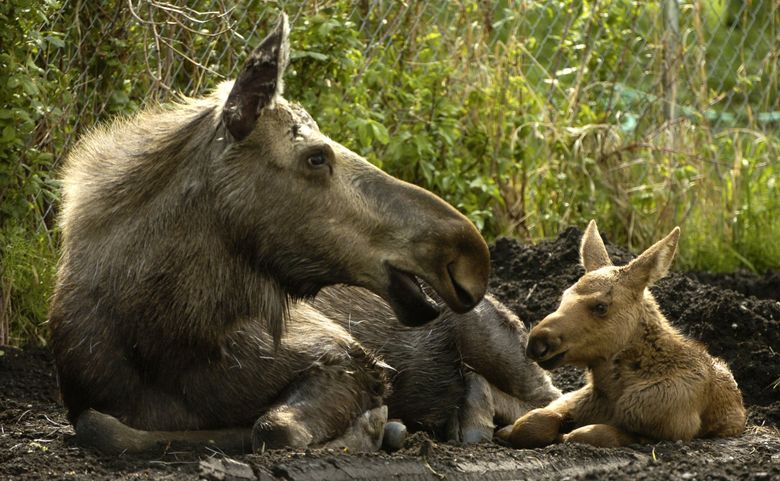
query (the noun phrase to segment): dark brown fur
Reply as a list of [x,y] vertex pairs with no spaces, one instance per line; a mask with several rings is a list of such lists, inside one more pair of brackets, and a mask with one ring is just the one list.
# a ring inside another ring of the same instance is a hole
[[346,331],[305,302],[327,284],[346,283],[366,287],[391,303],[396,314],[407,323],[424,323],[436,314],[415,289],[413,274],[427,280],[456,311],[468,311],[484,294],[488,270],[488,249],[471,222],[432,194],[388,176],[322,133],[304,109],[280,97],[281,77],[287,62],[287,17],[254,52],[236,83],[226,82],[212,96],[152,110],[90,133],[70,155],[63,174],[62,253],[51,311],[52,341],[63,398],[80,439],[109,451],[147,450],[167,440],[200,442],[219,438],[245,443],[249,435],[237,435],[228,428],[248,430],[254,425],[254,446],[313,446],[338,436],[364,412],[380,406],[387,383],[373,359]]
[[[528,333],[522,322],[492,296],[487,296],[472,312],[457,314],[443,306],[442,316],[422,327],[409,327],[401,325],[386,304],[377,296],[362,289],[343,286],[325,289],[312,303],[315,307],[336,321],[366,348],[389,364],[392,391],[386,400],[390,417],[401,419],[411,430],[424,430],[441,438],[470,442],[491,440],[494,422],[506,424],[533,408],[541,407],[560,396],[560,391],[553,386],[547,373],[526,357],[524,350]],[[488,398],[485,403],[472,403],[470,398]],[[484,383],[474,376],[484,377]]]

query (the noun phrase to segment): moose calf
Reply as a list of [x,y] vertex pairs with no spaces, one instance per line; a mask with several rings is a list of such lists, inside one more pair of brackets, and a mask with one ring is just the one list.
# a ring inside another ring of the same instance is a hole
[[365,348],[388,364],[392,390],[385,400],[391,417],[400,419],[413,431],[423,430],[441,439],[470,443],[492,440],[495,426],[510,423],[530,410],[547,404],[560,396],[561,392],[553,386],[548,374],[526,356],[523,350],[529,334],[523,323],[496,299],[488,295],[470,312],[458,314],[442,305],[440,317],[423,326],[403,326],[381,298],[366,290],[348,286],[337,286],[324,289],[311,302],[316,309],[338,323]]
[[533,410],[498,432],[498,436],[516,447],[529,448],[540,447],[562,441],[582,442],[604,447],[625,445],[646,440],[689,440],[696,437],[725,437],[741,435],[745,426],[746,416],[741,394],[729,369],[723,361],[708,354],[702,345],[685,337],[667,321],[647,287],[666,274],[674,256],[680,232],[678,227],[626,266],[618,267],[612,265],[595,223],[591,221],[583,237],[580,248],[581,263],[587,272],[571,287],[564,292],[558,309],[531,330],[526,354],[548,370],[567,363],[587,367],[589,380],[583,388],[567,394],[543,408]]

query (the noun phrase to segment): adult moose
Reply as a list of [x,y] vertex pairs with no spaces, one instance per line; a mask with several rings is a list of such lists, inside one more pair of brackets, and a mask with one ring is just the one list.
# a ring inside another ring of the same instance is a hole
[[382,297],[402,323],[416,326],[435,318],[439,311],[421,289],[418,278],[430,285],[454,312],[467,312],[484,296],[489,268],[488,249],[478,232],[467,219],[435,195],[391,177],[324,135],[303,108],[282,98],[282,76],[288,61],[288,20],[283,14],[277,26],[251,54],[236,81],[223,83],[213,95],[146,112],[90,133],[71,154],[63,172],[62,253],[51,310],[52,340],[63,399],[79,439],[110,452],[158,450],[161,443],[212,443],[227,450],[317,445],[336,438],[381,404],[387,380],[371,356],[344,330],[306,302],[324,286],[340,283],[364,287]]
[[591,221],[583,236],[580,249],[582,264],[586,272],[575,284],[564,292],[559,307],[530,331],[527,348],[528,356],[548,370],[567,363],[588,368],[588,381],[585,386],[554,401],[546,407],[531,411],[497,434],[517,447],[538,447],[561,441],[581,442],[599,446],[619,446],[647,440],[689,440],[695,437],[725,437],[741,435],[745,428],[746,415],[739,389],[726,363],[710,355],[703,346],[685,337],[665,318],[647,287],[667,274],[676,251],[680,230],[676,228],[626,266],[613,266],[595,223]]

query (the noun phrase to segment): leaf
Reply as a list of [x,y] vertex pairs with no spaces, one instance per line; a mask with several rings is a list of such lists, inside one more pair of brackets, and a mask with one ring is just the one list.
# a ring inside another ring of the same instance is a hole
[[576,72],[578,69],[578,67],[570,67],[562,69],[561,69],[555,72],[556,77],[564,77]]
[[328,55],[313,51],[298,50],[300,51],[295,51],[291,53],[291,60],[294,60],[302,58],[309,58],[320,61],[325,61],[329,59]]
[[65,47],[65,44],[63,40],[53,35],[47,35],[47,36],[43,38],[51,45],[55,47],[56,48],[61,49]]
[[387,145],[390,139],[389,134],[386,128],[381,123],[374,121],[370,121],[370,125],[375,139],[383,145]]
[[0,137],[0,143],[10,143],[16,139],[16,130],[13,126],[9,125],[4,128]]

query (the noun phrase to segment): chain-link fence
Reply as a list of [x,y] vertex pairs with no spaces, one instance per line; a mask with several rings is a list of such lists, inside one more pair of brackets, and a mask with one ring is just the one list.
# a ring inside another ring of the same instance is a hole
[[[287,11],[298,30],[304,30],[310,17],[333,16],[347,23],[362,45],[363,67],[382,61],[388,45],[404,53],[388,59],[401,70],[404,63],[420,62],[421,37],[441,35],[441,55],[459,57],[470,81],[480,81],[479,67],[494,62],[507,70],[501,74],[510,90],[513,77],[526,77],[537,97],[551,106],[550,112],[576,121],[577,111],[591,98],[600,96],[603,112],[621,110],[618,120],[625,132],[636,129],[641,121],[656,123],[682,116],[711,127],[736,126],[764,129],[780,125],[780,100],[778,86],[780,6],[772,0],[613,1],[509,0],[399,2],[392,0],[281,2],[211,0],[169,3],[155,0],[126,0],[95,2],[67,0],[40,27],[41,47],[33,61],[42,69],[55,68],[67,75],[67,102],[50,99],[61,111],[56,113],[73,121],[58,156],[65,152],[79,132],[112,114],[134,110],[141,104],[168,97],[173,92],[196,94],[235,73],[249,46],[257,43],[279,10]],[[297,50],[313,62],[324,60],[323,53]],[[328,29],[328,22],[318,24],[318,28]]]
[[[212,0],[168,3],[156,0],[120,0],[97,2],[66,0],[41,24],[39,49],[33,63],[42,69],[56,71],[64,84],[50,101],[33,141],[39,149],[51,150],[58,165],[79,133],[111,115],[134,111],[141,105],[170,98],[172,93],[197,94],[234,74],[249,48],[260,40],[279,10],[286,10],[293,24],[294,88],[336,91],[344,105],[362,102],[348,86],[339,84],[339,69],[350,74],[350,82],[359,82],[381,65],[383,71],[428,73],[445,65],[437,90],[419,100],[436,104],[438,95],[464,100],[485,93],[507,109],[532,114],[500,121],[519,124],[480,133],[488,147],[469,154],[488,154],[495,164],[518,159],[509,143],[523,123],[564,125],[571,128],[609,124],[613,131],[602,131],[601,136],[620,135],[622,148],[640,149],[662,131],[667,135],[660,148],[687,151],[675,139],[674,126],[683,122],[711,132],[736,127],[774,132],[780,124],[780,98],[778,94],[778,31],[780,8],[774,0],[609,1],[507,0],[401,2],[393,0],[282,2]],[[388,137],[401,131],[398,121],[426,123],[434,118],[392,111],[407,105],[393,103],[387,92],[369,92],[385,104],[368,103],[362,113],[346,107],[343,112],[365,118],[361,138],[375,137],[380,154]],[[395,173],[427,185],[457,203],[459,197],[436,183],[434,170],[447,165],[423,166],[412,172],[402,167]],[[519,187],[508,186],[514,179],[493,168],[505,204],[524,203]],[[525,230],[529,207],[509,208],[502,219],[508,230]],[[423,145],[416,154],[436,156],[436,149]],[[416,88],[401,81],[379,89]],[[352,135],[335,128],[328,132],[341,137]],[[306,106],[317,116],[318,102]],[[320,78],[302,78],[308,69]],[[487,114],[505,116],[493,107]],[[49,133],[62,128],[55,140]]]

